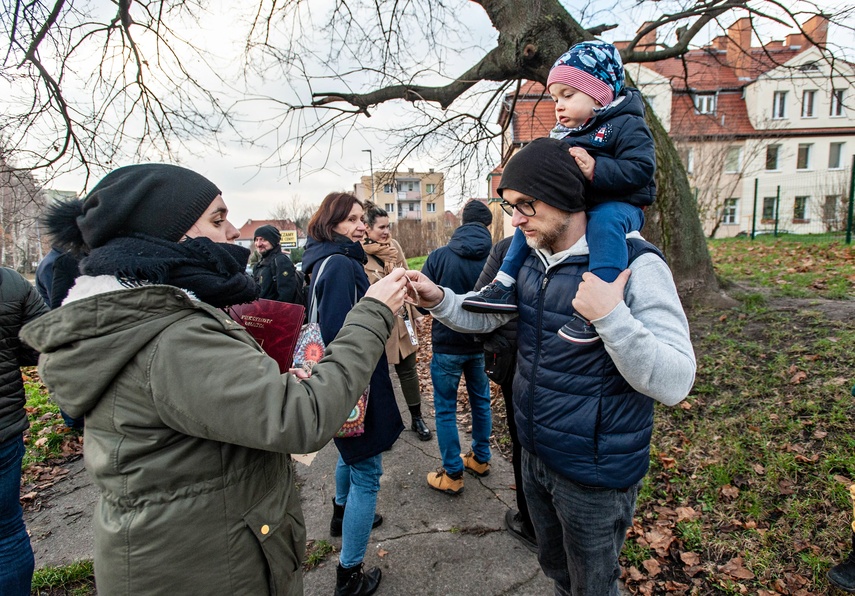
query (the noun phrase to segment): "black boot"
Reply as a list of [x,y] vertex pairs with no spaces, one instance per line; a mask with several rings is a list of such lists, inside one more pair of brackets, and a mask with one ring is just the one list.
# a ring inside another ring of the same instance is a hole
[[[330,524],[330,535],[333,537],[340,537],[342,534],[342,528],[345,506],[337,505],[333,497],[332,503],[334,509]],[[383,523],[383,519],[381,515],[375,513],[372,528],[375,528],[379,526]]]
[[416,432],[419,439],[423,441],[428,441],[431,437],[431,432],[423,420],[419,404],[415,406],[408,406],[412,419],[411,429]]
[[361,563],[354,567],[347,568],[343,567],[339,564],[337,567],[337,578],[335,596],[369,596],[377,590],[381,579],[382,571],[376,567],[372,568],[367,571],[363,571],[363,564]]
[[855,532],[853,532],[853,548],[846,560],[830,569],[827,575],[830,582],[839,589],[849,593],[855,593]]

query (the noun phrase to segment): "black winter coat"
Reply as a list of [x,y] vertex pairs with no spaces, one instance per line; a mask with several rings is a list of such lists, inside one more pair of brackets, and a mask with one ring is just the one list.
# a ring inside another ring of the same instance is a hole
[[644,105],[640,93],[635,89],[627,87],[625,99],[619,104],[600,113],[581,130],[570,133],[561,140],[569,145],[584,148],[596,161],[593,179],[589,184],[586,194],[588,206],[614,201],[629,203],[640,208],[654,203],[656,192],[654,177],[656,166],[653,137],[644,119]]
[[[302,264],[311,280],[309,295],[317,298],[318,320],[324,341],[328,345],[340,331],[346,317],[355,304],[354,299],[361,300],[369,286],[369,281],[364,271],[365,253],[360,243],[348,241],[342,237],[341,242],[320,242],[310,238],[307,242]],[[371,377],[369,397],[365,420],[365,433],[358,437],[334,439],[337,448],[345,463],[351,465],[379,454],[391,448],[404,428],[390,379],[388,362],[384,353],[380,358]],[[322,261],[328,259],[319,278],[315,274]]]
[[298,298],[298,281],[295,268],[289,257],[281,252],[280,247],[276,246],[265,254],[253,268],[253,277],[260,287],[260,293],[259,298],[291,303],[302,303]]
[[[508,384],[512,380],[516,364],[517,338],[517,319],[515,318],[490,333],[480,336],[484,343],[485,361],[485,371],[490,379],[500,385]],[[479,290],[494,280],[509,249],[513,236],[508,236],[495,244],[491,250],[485,265],[473,289]]]
[[35,365],[37,361],[37,353],[22,343],[18,336],[19,331],[24,324],[48,312],[48,308],[36,290],[26,279],[16,272],[7,268],[0,268],[0,444],[20,434],[29,426],[24,409],[25,397],[20,369],[21,365]]
[[[471,291],[476,283],[492,247],[492,239],[489,231],[482,223],[468,223],[457,228],[446,246],[437,249],[430,253],[421,270],[429,279],[438,285],[449,288],[453,293],[460,294]],[[481,353],[483,349],[482,342],[473,335],[456,332],[434,319],[432,323],[432,350],[436,353],[464,355]]]

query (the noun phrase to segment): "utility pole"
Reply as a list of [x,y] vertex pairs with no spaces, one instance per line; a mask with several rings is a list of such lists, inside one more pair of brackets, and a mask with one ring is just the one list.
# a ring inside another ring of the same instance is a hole
[[371,183],[371,202],[375,204],[375,183],[373,169],[373,155],[371,149],[366,149],[361,151],[369,154],[370,167]]

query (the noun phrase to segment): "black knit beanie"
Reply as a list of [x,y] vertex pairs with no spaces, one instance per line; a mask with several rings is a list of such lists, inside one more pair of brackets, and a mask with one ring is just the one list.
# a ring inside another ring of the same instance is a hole
[[188,169],[170,164],[140,164],[119,168],[106,175],[88,194],[85,199],[54,203],[47,210],[44,221],[55,243],[74,252],[87,251],[104,245],[111,239],[137,233],[175,242],[179,241],[221,192],[210,180]]
[[480,223],[488,227],[492,224],[492,213],[489,208],[480,201],[476,200],[470,200],[464,207],[462,214],[462,224],[473,223]]
[[280,245],[281,239],[281,232],[275,227],[269,224],[261,226],[255,230],[253,238],[261,237],[271,243],[272,247],[274,248]]
[[563,211],[572,213],[585,210],[585,189],[586,181],[574,158],[569,153],[570,146],[558,139],[538,138],[526,145],[511,158],[504,169],[498,190],[501,197],[504,189],[511,189],[553,206]]

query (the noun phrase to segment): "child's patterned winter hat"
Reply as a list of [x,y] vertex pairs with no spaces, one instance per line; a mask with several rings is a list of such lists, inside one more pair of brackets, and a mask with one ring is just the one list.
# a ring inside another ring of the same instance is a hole
[[624,69],[618,50],[611,44],[600,41],[587,41],[574,45],[557,60],[550,71],[547,83],[547,91],[552,83],[564,83],[592,97],[603,107],[608,106],[621,92],[625,85]]

